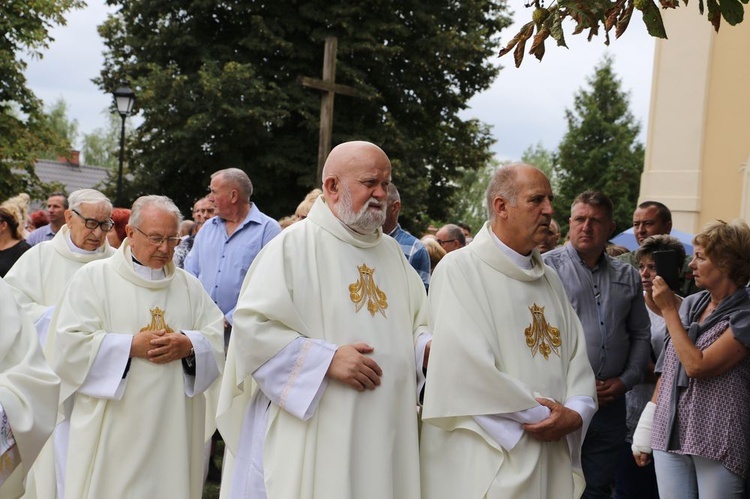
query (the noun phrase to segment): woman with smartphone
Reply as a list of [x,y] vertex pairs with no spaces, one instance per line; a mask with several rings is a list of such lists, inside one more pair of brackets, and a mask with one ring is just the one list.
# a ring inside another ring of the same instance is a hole
[[[677,277],[683,267],[686,256],[685,248],[679,240],[669,235],[656,235],[644,239],[635,256],[644,292],[644,296],[651,325],[651,355],[644,380],[626,393],[626,422],[628,431],[618,463],[615,484],[615,499],[659,499],[653,462],[640,468],[633,458],[631,448],[632,438],[642,412],[646,405],[651,399],[656,385],[657,377],[654,371],[655,364],[663,349],[666,327],[660,311],[653,299],[653,279],[659,274],[668,281],[673,280],[672,276]],[[681,296],[675,295],[676,304],[678,308],[682,300]]]
[[745,288],[750,278],[750,227],[742,220],[730,223],[720,221],[710,224],[694,238],[694,257],[690,264],[697,285],[705,291],[686,297],[678,311],[674,294],[661,276],[654,277],[652,297],[667,325],[667,335],[661,365],[661,375],[652,399],[644,410],[633,438],[633,452],[639,465],[647,464],[653,451],[659,492],[662,498],[744,498],[746,478],[750,467],[750,404],[746,401],[750,388],[750,298]]

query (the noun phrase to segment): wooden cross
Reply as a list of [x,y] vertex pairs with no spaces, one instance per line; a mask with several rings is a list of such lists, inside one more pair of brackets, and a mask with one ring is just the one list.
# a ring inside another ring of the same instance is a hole
[[319,146],[318,147],[317,175],[316,182],[321,182],[323,166],[331,148],[334,98],[336,93],[355,97],[361,95],[357,90],[351,87],[335,83],[337,41],[336,37],[330,36],[325,38],[323,74],[322,80],[308,77],[301,77],[299,81],[303,86],[313,88],[323,92],[321,100]]

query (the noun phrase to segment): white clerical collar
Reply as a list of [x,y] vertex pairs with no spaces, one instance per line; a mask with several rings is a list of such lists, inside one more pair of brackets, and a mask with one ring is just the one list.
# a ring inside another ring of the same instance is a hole
[[74,244],[71,237],[70,232],[68,232],[66,240],[69,248],[73,253],[86,254],[93,254],[98,252],[98,248],[95,250],[86,250],[79,247]]
[[144,279],[153,281],[157,280],[161,280],[166,278],[166,273],[163,268],[158,269],[154,269],[143,265],[134,258],[133,259],[133,267],[136,274]]
[[506,245],[498,238],[494,232],[490,229],[492,237],[500,250],[516,265],[520,268],[526,270],[531,270],[533,267],[532,256],[533,252],[530,252],[528,256],[521,255],[511,248]]

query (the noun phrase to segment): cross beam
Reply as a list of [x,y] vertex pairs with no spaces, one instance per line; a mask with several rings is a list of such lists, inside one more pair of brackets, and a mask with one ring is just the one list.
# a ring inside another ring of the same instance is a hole
[[337,37],[329,36],[325,40],[323,72],[322,79],[316,79],[308,77],[302,77],[298,80],[303,86],[323,91],[321,98],[320,125],[316,182],[321,182],[323,166],[331,148],[334,98],[336,93],[355,97],[360,96],[360,92],[351,87],[335,83],[337,41]]

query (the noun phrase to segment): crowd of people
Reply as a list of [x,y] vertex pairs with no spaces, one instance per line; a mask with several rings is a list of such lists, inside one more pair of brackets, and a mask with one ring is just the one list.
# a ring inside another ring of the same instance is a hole
[[[209,195],[194,202],[191,221],[164,195],[141,196],[130,208],[114,207],[105,195],[93,189],[51,194],[35,223],[25,194],[0,204],[0,448],[0,498],[200,498],[206,479],[220,481],[222,497],[283,499],[628,498],[746,498],[750,460],[750,322],[750,227],[742,220],[712,222],[695,235],[693,255],[671,235],[671,212],[662,202],[645,201],[632,214],[637,250],[612,247],[614,201],[601,191],[582,191],[571,204],[566,238],[554,218],[552,185],[540,169],[521,163],[498,167],[486,189],[487,222],[474,233],[465,223],[447,223],[416,238],[398,223],[404,199],[391,179],[391,160],[377,144],[353,140],[334,147],[324,165],[321,186],[304,197],[292,216],[277,221],[263,213],[254,201],[252,181],[241,168],[222,169],[209,176]],[[225,441],[224,456],[216,456],[216,440]]]

